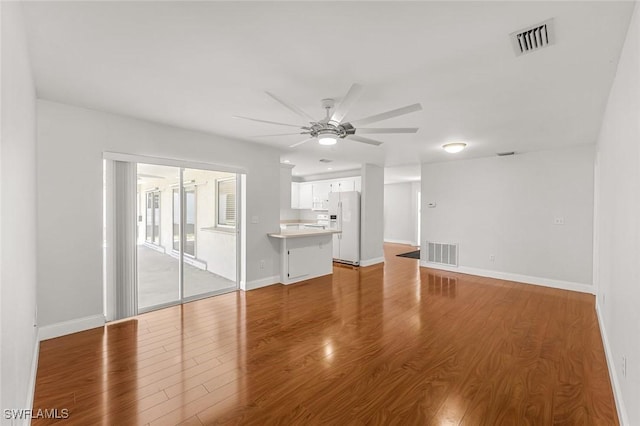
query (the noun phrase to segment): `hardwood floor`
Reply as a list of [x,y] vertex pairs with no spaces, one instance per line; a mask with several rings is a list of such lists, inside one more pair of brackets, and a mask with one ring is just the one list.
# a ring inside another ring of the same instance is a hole
[[[273,286],[244,293],[237,292],[141,315],[106,327],[46,341],[41,344],[34,408],[69,408],[69,417],[60,424],[150,425],[201,424],[336,424],[505,425],[614,425],[618,422],[592,295],[420,268],[417,260],[394,256],[410,250],[405,245],[385,245],[386,264],[361,269],[336,265],[333,275],[290,286]],[[51,420],[35,420],[34,425],[51,424]]]

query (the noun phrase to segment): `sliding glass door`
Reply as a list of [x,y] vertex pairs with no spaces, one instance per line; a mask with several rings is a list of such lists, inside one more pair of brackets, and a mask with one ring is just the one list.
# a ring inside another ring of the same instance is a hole
[[237,189],[237,174],[215,171],[172,167],[137,163],[137,185],[139,206],[138,227],[137,270],[138,312],[141,312],[237,289]]

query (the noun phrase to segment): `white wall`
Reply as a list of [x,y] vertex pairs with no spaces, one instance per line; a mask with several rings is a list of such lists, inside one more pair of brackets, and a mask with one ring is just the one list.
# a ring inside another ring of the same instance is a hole
[[403,182],[405,183],[384,184],[384,241],[388,242],[415,245],[419,245],[417,234],[418,229],[417,222],[419,219],[417,211],[417,193],[420,189],[420,184],[417,182]]
[[360,250],[361,266],[367,266],[384,261],[383,243],[384,237],[383,233],[384,221],[384,168],[370,164],[365,164],[362,166],[361,211],[361,245]]
[[[640,425],[640,320],[640,96],[640,8],[637,3],[635,9],[608,102],[597,145],[596,188],[596,234],[594,278],[598,294],[598,310],[608,355],[621,418],[626,425]],[[622,375],[622,356],[627,358],[627,378]]]
[[[495,157],[422,165],[422,240],[459,244],[459,271],[562,287],[588,292],[592,290],[593,171],[594,146],[577,146],[569,149],[537,152],[505,157]],[[564,218],[564,225],[554,225],[554,218]],[[436,203],[436,208],[427,208],[426,203]],[[422,259],[426,259],[423,245]],[[496,260],[489,260],[492,254]]]
[[[277,242],[271,241],[266,234],[279,231],[279,152],[275,149],[197,132],[47,101],[38,101],[38,300],[41,305],[40,312],[41,324],[45,325],[91,317],[102,314],[102,151],[108,151],[240,167],[247,170],[246,206],[248,219],[246,240],[248,285],[256,286],[279,281],[279,258]],[[265,269],[260,269],[260,259],[265,261]],[[254,216],[259,223],[251,223]]]
[[[0,189],[0,299],[1,306],[0,323],[1,330],[0,351],[1,368],[0,408],[31,408],[32,394],[32,364],[37,343],[36,314],[36,115],[35,90],[28,57],[20,2],[0,2],[2,67],[1,86]],[[2,424],[11,424],[2,414]]]

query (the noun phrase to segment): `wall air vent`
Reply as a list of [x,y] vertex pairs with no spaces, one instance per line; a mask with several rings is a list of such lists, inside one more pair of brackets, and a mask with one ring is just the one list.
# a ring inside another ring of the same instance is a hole
[[458,245],[454,244],[431,242],[426,242],[427,252],[427,261],[430,263],[435,263],[458,267]]
[[553,44],[555,40],[554,35],[554,22],[552,18],[533,26],[511,33],[510,36],[516,56],[518,56],[535,51]]
[[329,163],[333,161],[334,160],[326,159],[320,159],[319,162],[324,163]]

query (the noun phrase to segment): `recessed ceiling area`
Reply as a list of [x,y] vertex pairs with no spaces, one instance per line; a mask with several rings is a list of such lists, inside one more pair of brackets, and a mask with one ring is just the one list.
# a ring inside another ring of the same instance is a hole
[[[331,158],[333,171],[357,168],[364,162],[391,168],[488,156],[507,151],[528,152],[595,142],[634,2],[577,2],[27,2],[23,4],[38,97],[277,147],[282,150],[282,159],[289,159],[298,175],[316,174],[328,170],[319,158]],[[295,148],[288,147],[306,136],[257,137],[261,135],[289,132],[290,128],[231,118],[237,115],[287,123],[297,118],[264,93],[270,91],[298,106],[313,117],[324,117],[321,99],[334,98],[338,104],[353,82],[365,86],[361,97],[351,108],[347,119],[353,120],[419,102],[424,110],[376,123],[376,127],[419,127],[417,134],[374,135],[385,144],[378,147],[341,140],[331,147],[308,143]],[[554,45],[525,55],[515,56],[509,34],[552,18],[554,22]],[[444,152],[441,145],[462,140],[468,144],[464,151],[453,156]]]

